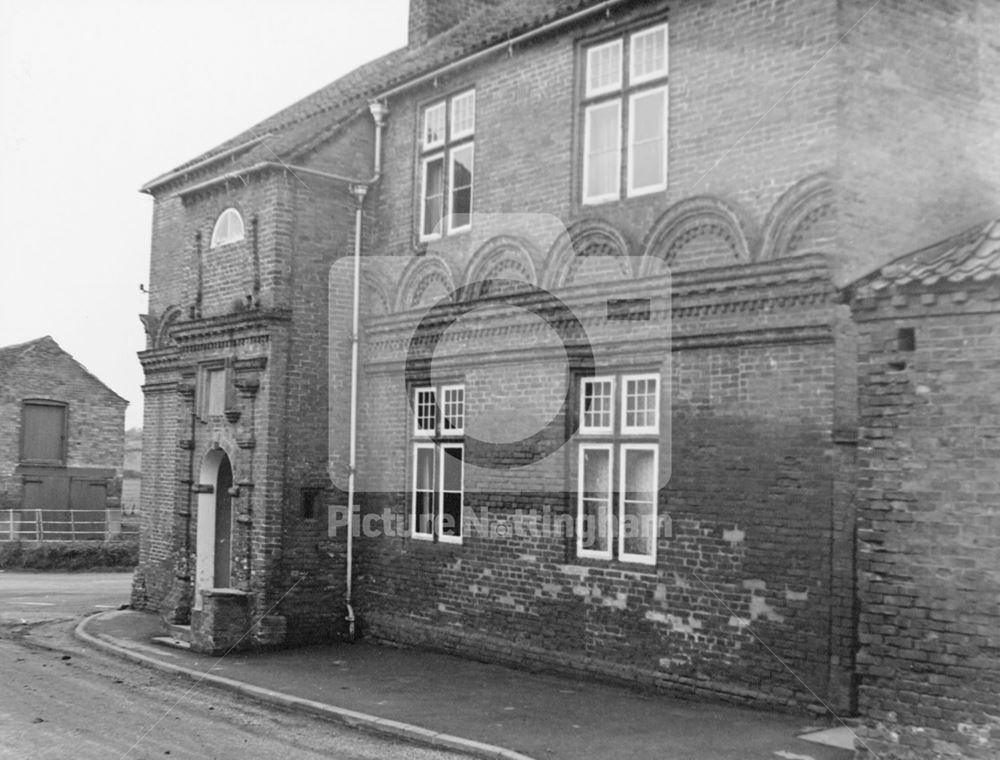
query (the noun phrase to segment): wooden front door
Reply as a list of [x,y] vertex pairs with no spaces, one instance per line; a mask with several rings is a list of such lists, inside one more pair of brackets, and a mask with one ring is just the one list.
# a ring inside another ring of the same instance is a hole
[[229,458],[224,456],[220,462],[215,490],[215,540],[213,584],[215,588],[227,588],[231,586],[231,568],[232,510],[231,496],[229,490],[233,484],[233,477]]

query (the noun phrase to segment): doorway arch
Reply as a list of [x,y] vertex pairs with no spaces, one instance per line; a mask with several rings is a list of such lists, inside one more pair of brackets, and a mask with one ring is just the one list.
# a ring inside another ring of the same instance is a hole
[[198,480],[195,609],[201,609],[203,600],[200,592],[209,588],[227,588],[231,587],[232,557],[232,535],[233,515],[231,490],[233,483],[233,472],[231,460],[224,450],[217,448],[209,451],[202,461]]

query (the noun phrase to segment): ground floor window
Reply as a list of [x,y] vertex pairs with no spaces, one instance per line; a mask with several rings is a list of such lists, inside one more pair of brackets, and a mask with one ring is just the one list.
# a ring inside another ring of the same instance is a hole
[[655,564],[659,523],[657,505],[659,461],[659,408],[660,391],[659,376],[653,373],[582,378],[579,387],[580,443],[578,447],[576,548],[578,557],[650,564]]

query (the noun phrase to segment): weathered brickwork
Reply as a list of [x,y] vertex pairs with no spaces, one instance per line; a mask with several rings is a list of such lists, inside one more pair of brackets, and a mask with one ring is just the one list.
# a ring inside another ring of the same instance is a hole
[[[846,306],[835,303],[834,284],[973,213],[1000,183],[993,160],[973,152],[997,126],[993,14],[984,2],[626,2],[457,66],[436,66],[564,15],[587,4],[544,2],[548,15],[532,16],[527,3],[413,2],[410,46],[360,69],[147,188],[154,197],[141,545],[134,599],[177,623],[194,619],[202,641],[210,641],[215,618],[195,591],[219,585],[211,572],[214,494],[209,492],[227,458],[233,469],[230,586],[245,593],[253,640],[258,645],[322,641],[339,634],[345,612],[352,339],[360,342],[356,524],[405,523],[411,499],[414,454],[408,384],[429,366],[434,384],[464,382],[470,435],[494,441],[532,435],[534,420],[552,420],[527,452],[487,448],[467,437],[466,457],[492,456],[491,467],[468,468],[463,513],[471,527],[460,546],[406,536],[359,535],[353,542],[353,605],[363,634],[486,658],[649,684],[684,693],[846,714],[858,708],[855,670],[859,602],[868,635],[897,624],[888,620],[902,598],[857,597],[855,522],[872,511],[872,475],[857,479],[858,398],[870,398],[874,374],[862,372],[859,391],[858,342],[868,357],[871,324],[862,320],[861,336]],[[587,361],[563,351],[538,292],[484,290],[483,279],[515,280],[559,295],[583,324],[599,372],[657,372],[662,380],[658,515],[670,520],[653,565],[579,557],[574,538],[514,530],[530,526],[530,510],[564,520],[575,515],[578,442],[562,443],[576,416],[573,400]],[[668,181],[666,190],[598,205],[582,204],[584,47],[669,21]],[[424,107],[474,87],[475,109],[472,230],[420,243],[421,160],[417,149]],[[431,354],[426,341],[411,344],[419,319],[442,298],[447,305],[480,298],[482,307],[456,317]],[[247,226],[245,239],[211,249],[212,225],[225,208],[236,208]],[[887,728],[891,673],[872,668],[866,704]],[[226,370],[224,413],[205,417],[206,371]],[[381,134],[381,174],[372,180],[376,140],[368,99],[378,97],[389,117]],[[362,325],[352,336],[353,253],[357,241],[361,254]],[[608,319],[614,309],[650,308],[649,318]],[[367,187],[356,241],[356,186]],[[648,335],[657,318],[669,316],[668,332]],[[984,720],[973,719],[969,747],[982,736]],[[863,468],[880,448],[863,440]],[[969,134],[968,151],[955,151],[957,135]]]
[[87,470],[102,470],[108,478],[121,471],[124,455],[124,415],[127,402],[90,373],[49,336],[28,343],[0,348],[0,508],[22,508],[23,476],[17,471],[22,459],[22,425],[24,400],[51,401],[66,405],[64,459],[58,466],[68,476]]
[[946,757],[995,758],[1000,744],[1000,612],[996,592],[1000,579],[996,536],[1000,535],[1000,471],[997,467],[1000,418],[997,396],[997,374],[1000,366],[1000,291],[994,282],[910,286],[853,304],[861,335],[859,360],[861,431],[859,446],[859,642],[860,710],[867,720],[861,735],[869,752],[859,751],[859,757],[902,758]]

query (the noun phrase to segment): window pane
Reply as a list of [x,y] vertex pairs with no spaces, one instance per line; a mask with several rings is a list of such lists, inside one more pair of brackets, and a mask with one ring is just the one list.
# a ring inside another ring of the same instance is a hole
[[473,145],[467,145],[455,150],[451,154],[451,215],[450,226],[452,230],[469,226],[472,202],[473,164]]
[[655,28],[634,34],[631,39],[630,63],[630,80],[632,84],[667,74],[667,26],[663,25]]
[[620,163],[620,103],[616,100],[613,102],[591,107],[586,110],[585,131],[585,200],[617,198],[619,193]]
[[433,433],[436,428],[436,399],[434,389],[417,389],[415,392],[415,431],[418,433]]
[[445,432],[454,432],[461,431],[464,427],[464,388],[452,388],[443,388],[443,409],[442,430]]
[[423,194],[424,198],[423,209],[423,223],[422,228],[424,236],[440,233],[439,226],[443,216],[444,186],[444,161],[442,156],[434,159],[426,161],[424,165],[424,173]]
[[447,536],[461,536],[462,510],[462,459],[463,451],[461,447],[442,447],[441,451],[442,461],[442,515],[441,534]]
[[438,146],[443,144],[445,135],[445,103],[442,102],[426,109],[424,116],[423,145],[424,149]]
[[583,380],[583,413],[582,426],[585,431],[591,429],[603,429],[607,430],[611,428],[612,410],[612,382],[608,380]]
[[623,453],[623,482],[620,524],[622,553],[652,557],[656,539],[655,509],[656,487],[655,454],[652,449],[634,449],[624,448]]
[[223,414],[225,410],[225,371],[220,369],[208,371],[206,377],[206,394],[207,400],[206,413],[210,416],[215,416]]
[[658,396],[657,389],[658,383],[656,378],[625,378],[625,404],[623,424],[625,430],[640,428],[655,428],[657,424],[657,416]]
[[433,498],[434,494],[433,483],[433,475],[434,452],[433,448],[416,448],[414,459],[414,516],[413,532],[421,534],[431,534],[433,529],[434,509]]
[[471,91],[457,96],[452,100],[451,137],[453,139],[473,134],[475,126],[475,92]]
[[635,95],[631,101],[630,147],[631,167],[631,189],[662,188],[666,181],[666,89],[660,89],[651,92]]
[[610,544],[610,537],[608,533],[608,525],[610,505],[610,451],[606,449],[584,449],[582,453],[580,478],[581,482],[580,497],[581,523],[580,528],[580,539],[582,548],[589,551],[608,551]]
[[621,85],[621,75],[622,43],[620,39],[610,43],[590,48],[587,52],[586,65],[587,69],[586,78],[586,96],[617,90]]

